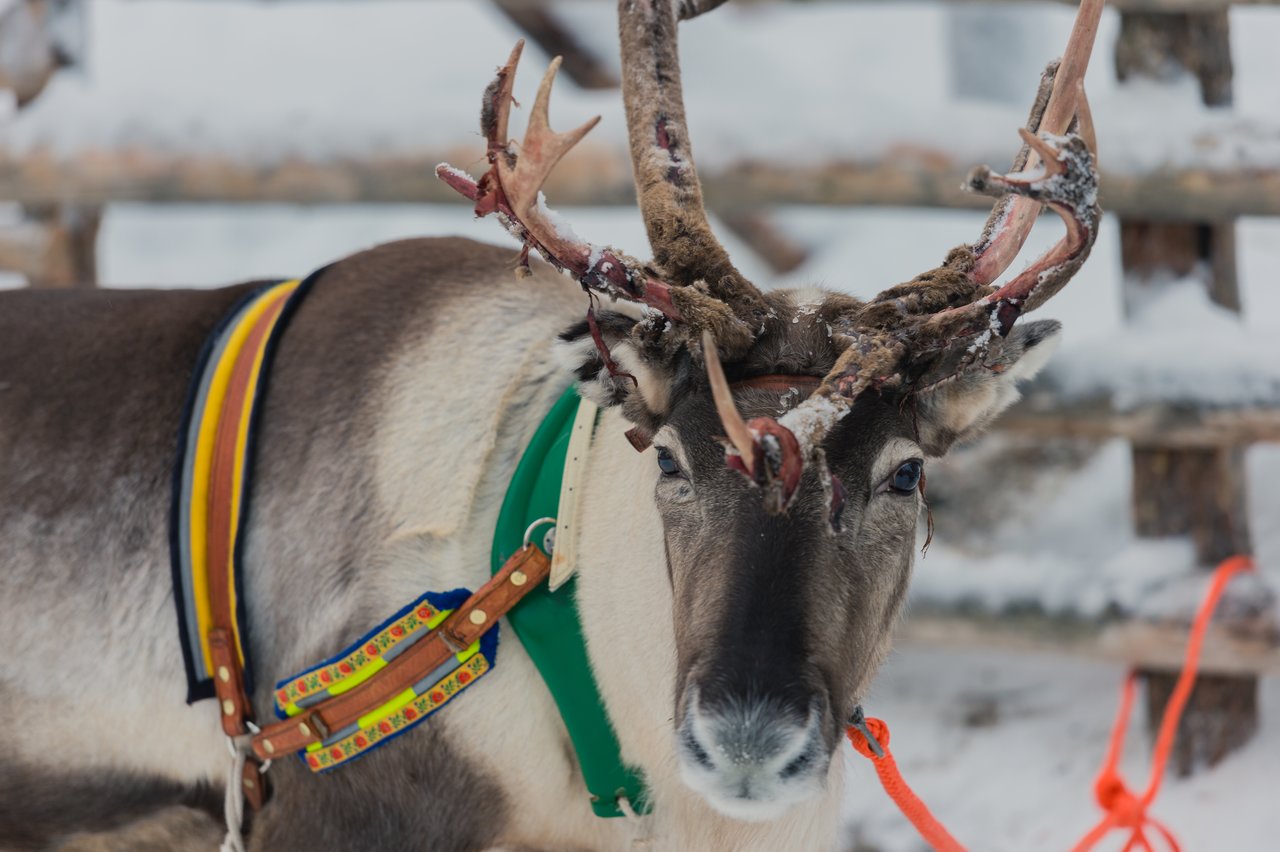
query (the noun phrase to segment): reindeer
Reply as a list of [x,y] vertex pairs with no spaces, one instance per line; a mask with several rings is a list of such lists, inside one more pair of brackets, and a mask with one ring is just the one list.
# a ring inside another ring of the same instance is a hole
[[[979,240],[952,250],[941,265],[866,302],[823,289],[759,290],[739,272],[708,227],[685,124],[675,26],[716,3],[620,0],[624,95],[639,200],[654,254],[649,264],[578,239],[543,206],[538,187],[590,125],[557,135],[546,120],[555,62],[539,89],[524,142],[509,144],[507,126],[518,47],[485,94],[482,120],[491,168],[479,181],[442,166],[441,176],[520,238],[527,281],[512,285],[510,250],[459,239],[407,239],[347,257],[321,274],[281,343],[262,417],[247,543],[245,588],[261,718],[270,710],[270,683],[330,654],[425,589],[475,588],[485,579],[492,528],[513,467],[543,414],[571,382],[604,408],[588,458],[577,545],[579,607],[593,669],[625,759],[644,773],[653,814],[625,821],[594,818],[559,714],[519,642],[508,634],[494,675],[401,740],[327,776],[314,777],[292,758],[272,766],[273,797],[251,823],[252,849],[624,848],[640,835],[660,849],[818,849],[836,846],[842,793],[840,733],[886,655],[910,577],[928,460],[978,432],[1017,397],[1016,384],[1042,366],[1060,330],[1057,322],[1014,323],[1062,288],[1089,255],[1099,220],[1083,77],[1102,3],[1086,0],[1064,60],[1045,72],[1012,174],[976,170],[969,185],[999,198]],[[165,520],[182,397],[199,346],[222,315],[252,284],[212,291],[6,292],[0,298],[0,716],[0,845],[36,849],[74,830],[106,829],[146,813],[215,796],[228,760],[214,701],[188,705],[175,628]],[[1064,219],[1067,236],[1000,289],[991,285],[1013,260],[1043,205]],[[587,321],[575,321],[581,299],[573,279],[593,296]],[[594,309],[602,296],[643,310]]]

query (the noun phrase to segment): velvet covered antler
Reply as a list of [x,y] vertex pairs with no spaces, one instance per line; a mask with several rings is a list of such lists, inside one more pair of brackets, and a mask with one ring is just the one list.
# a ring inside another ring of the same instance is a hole
[[[555,267],[572,275],[587,291],[650,306],[672,321],[668,327],[693,340],[702,329],[710,330],[727,358],[743,355],[755,340],[767,311],[759,291],[731,264],[728,255],[710,231],[686,133],[678,64],[675,11],[668,0],[620,0],[619,17],[622,46],[623,88],[638,195],[654,255],[653,264],[645,265],[615,248],[596,246],[582,239],[546,205],[540,189],[556,164],[599,120],[594,118],[572,132],[554,133],[548,125],[548,102],[559,59],[553,60],[539,88],[524,140],[517,146],[507,137],[513,80],[524,42],[519,43],[484,94],[481,120],[490,168],[478,181],[445,163],[437,167],[437,176],[475,203],[476,216],[494,215],[523,245],[522,268],[527,269],[528,250],[534,249]],[[684,0],[680,17],[689,18],[720,4],[714,0]],[[606,365],[614,364],[600,334],[593,335]]]
[[[777,421],[762,417],[747,424],[752,447],[736,439],[728,462],[735,467],[736,458],[765,459],[747,473],[766,493],[766,505],[783,512],[794,497],[800,480],[795,471],[822,458],[821,442],[865,391],[893,389],[917,393],[994,358],[1019,315],[1038,307],[1064,287],[1086,259],[1096,237],[1099,218],[1093,130],[1082,85],[1104,0],[1082,0],[1064,58],[1046,70],[1026,129],[1019,130],[1024,143],[1010,174],[1000,175],[985,167],[973,170],[966,184],[970,190],[999,197],[978,241],[952,250],[943,265],[882,293],[836,324],[846,349],[811,397]],[[1043,205],[1057,213],[1067,226],[1064,238],[1010,282],[994,292],[989,284],[1013,263]],[[713,387],[716,380],[708,358]],[[721,408],[722,420],[732,418]]]

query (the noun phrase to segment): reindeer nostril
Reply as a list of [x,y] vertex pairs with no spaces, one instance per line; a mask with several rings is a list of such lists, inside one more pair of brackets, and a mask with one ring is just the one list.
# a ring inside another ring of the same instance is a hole
[[682,740],[686,749],[694,758],[703,768],[715,770],[715,766],[709,754],[701,745],[697,740],[693,732],[690,728],[686,727],[683,733]]

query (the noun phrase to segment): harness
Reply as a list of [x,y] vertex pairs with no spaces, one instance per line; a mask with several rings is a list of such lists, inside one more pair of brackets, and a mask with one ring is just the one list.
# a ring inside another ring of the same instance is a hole
[[[493,539],[490,579],[477,590],[427,591],[329,659],[275,684],[275,721],[258,727],[251,711],[252,671],[243,585],[242,531],[247,528],[256,420],[268,387],[271,358],[289,319],[322,269],[307,278],[268,285],[243,298],[211,333],[196,363],[180,432],[171,520],[171,553],[179,633],[188,681],[188,703],[216,696],[234,760],[227,801],[229,833],[225,848],[240,849],[240,795],[256,810],[266,801],[262,774],[273,760],[296,753],[313,772],[329,772],[387,743],[424,720],[490,671],[496,663],[500,617],[507,617],[557,703],[577,755],[594,814],[605,818],[647,812],[645,789],[637,773],[626,766],[590,667],[577,611],[572,565],[579,470],[595,427],[597,409],[569,387],[554,405],[527,446],[504,498]],[[555,572],[555,594],[543,581]],[[533,535],[544,530],[540,548]]]

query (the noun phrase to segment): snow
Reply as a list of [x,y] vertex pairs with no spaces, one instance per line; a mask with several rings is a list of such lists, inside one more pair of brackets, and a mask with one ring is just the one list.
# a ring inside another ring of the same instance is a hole
[[[143,148],[221,154],[267,162],[289,157],[332,158],[355,154],[392,154],[480,145],[475,118],[482,90],[520,33],[498,13],[473,0],[436,0],[430,3],[192,3],[187,0],[97,0],[90,8],[91,43],[85,73],[59,76],[28,110],[0,121],[0,144],[15,151],[44,146],[66,152],[90,148]],[[947,73],[953,52],[948,17],[928,4],[813,3],[727,7],[681,28],[682,60],[691,136],[704,167],[755,157],[810,162],[817,158],[874,159],[890,151],[926,156],[944,150],[964,163],[1011,156],[1041,68],[1065,42],[1074,11],[1056,6],[1042,10],[1036,41],[1043,49],[1016,51],[1002,58],[1009,75],[1027,82],[1017,103],[957,98]],[[1267,75],[1249,72],[1270,62],[1269,46],[1280,40],[1280,21],[1268,10],[1232,9],[1233,39],[1240,53],[1237,107],[1207,111],[1190,85],[1116,85],[1105,58],[1118,26],[1114,12],[1105,15],[1088,84],[1107,168],[1149,171],[1174,162],[1212,167],[1280,165],[1280,98]],[[626,141],[621,107],[615,93],[578,91],[567,78],[557,85],[554,124],[571,126],[594,114],[605,117],[592,138],[620,149]],[[610,61],[616,38],[612,3],[573,3],[574,27]],[[529,103],[548,58],[530,45],[514,93],[520,102]],[[1153,135],[1145,116],[1161,112],[1161,132]],[[876,74],[852,74],[846,56]]]
[[[1102,817],[1091,793],[1117,709],[1124,672],[1120,667],[1056,655],[962,650],[903,648],[894,654],[864,704],[867,715],[884,719],[891,726],[893,754],[907,782],[960,842],[983,852],[1019,852],[1069,849]],[[1280,679],[1262,680],[1259,701],[1263,723],[1254,741],[1213,769],[1182,780],[1168,773],[1150,814],[1167,824],[1187,850],[1267,852],[1280,834],[1280,809],[1276,809],[1275,758],[1280,746]],[[849,847],[860,852],[918,852],[926,848],[884,793],[868,760],[845,747]],[[1131,789],[1144,790],[1149,772],[1149,743],[1137,709],[1129,726],[1120,768]],[[1098,847],[1099,852],[1119,852],[1119,832]]]
[[1264,315],[1251,327],[1235,314],[1210,302],[1201,280],[1178,281],[1149,300],[1122,335],[1090,336],[1091,344],[1068,348],[1054,361],[1050,375],[1064,391],[1079,398],[1104,394],[1118,407],[1128,409],[1151,403],[1197,402],[1215,406],[1280,405],[1280,318]]
[[[582,244],[583,240],[576,232],[565,217],[548,207],[545,195],[539,190],[535,203],[535,210],[539,217],[550,226],[558,238],[567,242]],[[596,251],[593,246],[592,251],[593,258]]]

